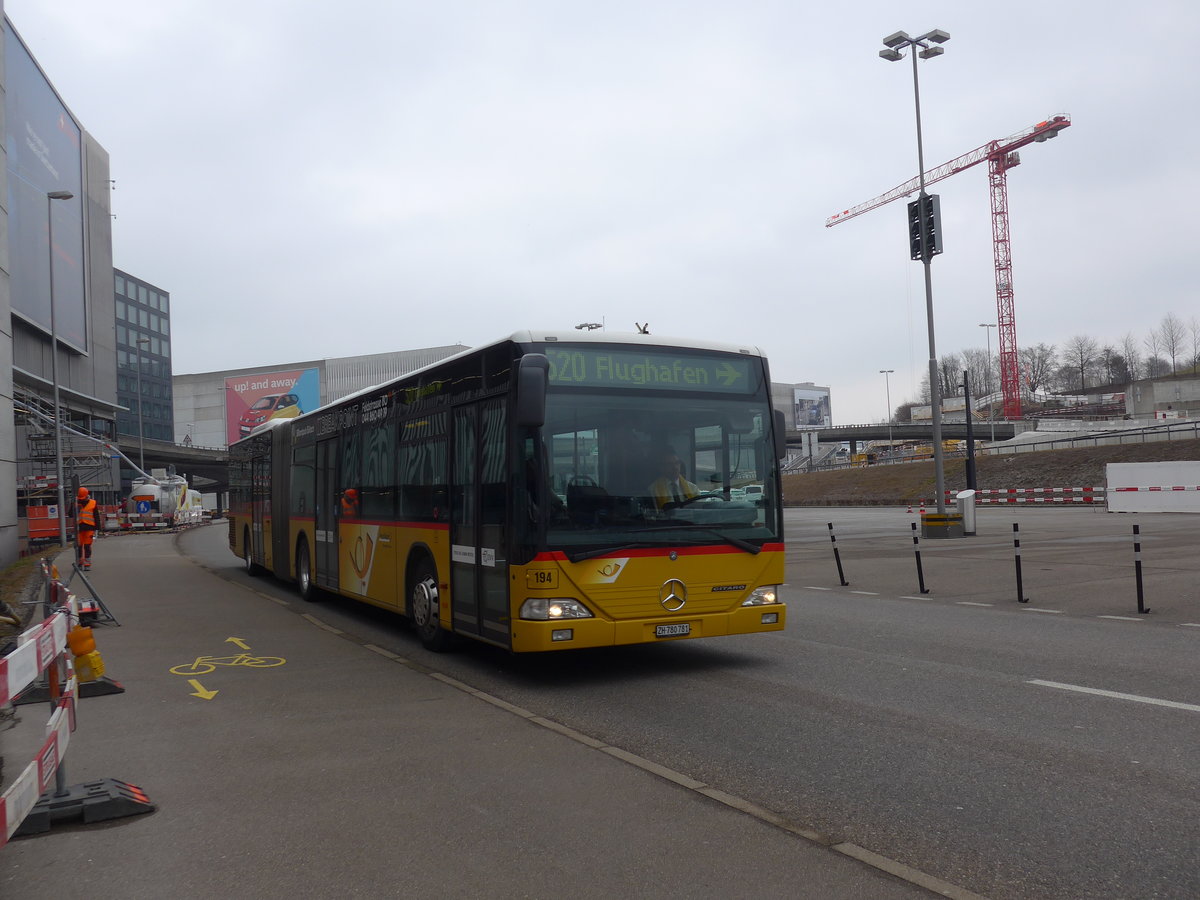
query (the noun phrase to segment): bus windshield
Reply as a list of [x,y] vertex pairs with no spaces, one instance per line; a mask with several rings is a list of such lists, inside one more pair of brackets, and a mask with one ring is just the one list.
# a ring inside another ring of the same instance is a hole
[[531,437],[525,441],[526,473],[539,472],[540,485],[529,485],[541,514],[526,517],[534,530],[539,524],[546,530],[542,549],[565,551],[571,559],[601,553],[608,549],[726,543],[754,554],[764,542],[780,540],[769,406],[764,396],[702,395],[640,391],[634,396],[576,390],[549,392],[540,449]]

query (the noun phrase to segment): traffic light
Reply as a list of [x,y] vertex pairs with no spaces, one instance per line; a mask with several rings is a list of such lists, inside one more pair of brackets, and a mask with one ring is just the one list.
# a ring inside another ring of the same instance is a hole
[[914,260],[922,260],[926,259],[922,244],[922,221],[924,222],[925,232],[929,242],[928,258],[942,253],[942,244],[940,214],[940,195],[925,195],[908,204],[908,217],[910,244],[910,257]]

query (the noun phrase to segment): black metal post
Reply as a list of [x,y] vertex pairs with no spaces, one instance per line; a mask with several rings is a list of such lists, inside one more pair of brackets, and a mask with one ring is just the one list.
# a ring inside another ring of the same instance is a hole
[[977,481],[975,457],[975,449],[973,429],[973,417],[968,372],[963,371],[963,383],[965,398],[966,434],[967,451],[966,468],[966,476],[967,488],[971,490],[977,490]]
[[919,546],[919,537],[916,522],[910,522],[912,533],[920,593],[925,594],[930,593],[925,585],[920,551]]
[[1141,554],[1140,531],[1140,527],[1137,523],[1133,525],[1134,545],[1135,575],[1138,613],[1143,614],[1148,613],[1149,609],[1145,606],[1144,598]]
[[833,530],[833,525],[831,521],[827,524],[833,549],[834,556],[838,571],[840,582],[842,586],[848,586],[849,583],[845,580],[842,563],[840,559],[840,553],[836,544],[836,537]]
[[1024,596],[1023,587],[1020,543],[1019,532],[1019,523],[1013,523],[1015,563],[1018,602],[1023,603],[1029,602],[1029,598]]

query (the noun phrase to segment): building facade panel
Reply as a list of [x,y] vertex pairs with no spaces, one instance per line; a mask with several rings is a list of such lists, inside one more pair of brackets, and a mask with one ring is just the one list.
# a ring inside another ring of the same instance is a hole
[[[65,421],[74,429],[111,439],[117,403],[111,296],[111,233],[109,156],[73,115],[7,17],[3,17],[3,54],[0,83],[3,111],[0,146],[4,148],[0,225],[0,371],[0,494],[0,565],[9,562],[19,553],[20,517],[26,503],[46,503],[46,497],[32,497],[22,487],[25,475],[54,471],[54,456],[29,449],[47,432],[53,444],[53,418],[41,419],[27,409],[52,415],[55,361],[51,331],[58,337],[57,375]],[[92,484],[116,495],[109,466],[90,465]],[[89,455],[71,439],[64,455],[81,458]],[[72,196],[56,199],[51,192],[69,192]],[[10,140],[14,129],[22,135],[22,141]],[[76,473],[66,465],[67,478]]]

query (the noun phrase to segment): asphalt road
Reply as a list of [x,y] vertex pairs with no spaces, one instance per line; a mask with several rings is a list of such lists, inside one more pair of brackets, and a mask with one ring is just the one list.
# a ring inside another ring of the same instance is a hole
[[[897,510],[789,510],[789,626],[786,633],[518,658],[472,643],[451,655],[429,655],[395,617],[335,598],[299,608],[358,636],[567,726],[670,767],[838,839],[848,840],[983,895],[998,897],[1200,897],[1200,607],[1195,546],[1200,520],[1187,516],[1139,516],[1146,544],[1146,578],[1152,613],[1138,617],[1134,604],[1129,518],[1075,509],[1039,509],[982,515],[979,537],[957,542],[922,542],[931,593],[918,594],[907,519]],[[183,536],[184,551],[232,581],[251,582],[222,543],[223,529],[210,527]],[[1014,595],[1010,521],[1021,520],[1030,604],[1018,604]],[[825,522],[835,519],[850,585],[839,584]],[[295,596],[287,585],[254,578],[254,587],[281,597]]]

